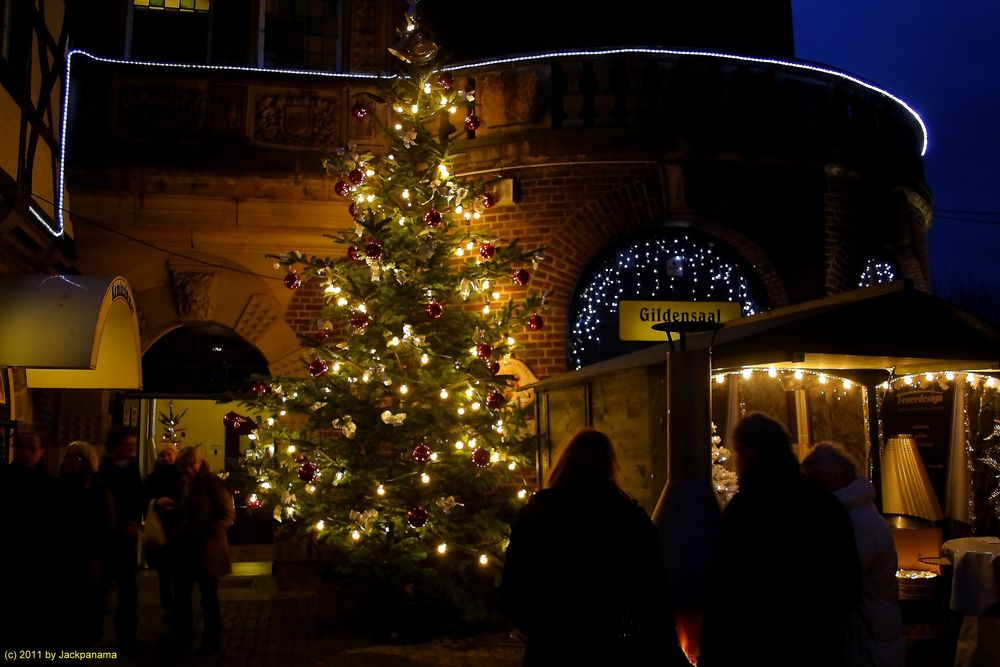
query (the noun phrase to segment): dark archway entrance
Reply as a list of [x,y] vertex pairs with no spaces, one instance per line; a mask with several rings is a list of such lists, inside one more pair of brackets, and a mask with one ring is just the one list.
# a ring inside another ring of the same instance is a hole
[[625,299],[683,301],[731,301],[740,303],[742,314],[748,316],[765,308],[755,273],[741,255],[726,244],[688,227],[664,226],[626,237],[594,259],[582,274],[574,292],[568,320],[568,368],[573,369],[643,348],[651,343],[620,341],[618,333],[618,302]]
[[142,366],[145,392],[166,395],[215,395],[233,391],[245,391],[252,375],[268,375],[267,361],[260,352],[229,329],[221,325],[207,324],[181,327],[163,336],[143,355]]

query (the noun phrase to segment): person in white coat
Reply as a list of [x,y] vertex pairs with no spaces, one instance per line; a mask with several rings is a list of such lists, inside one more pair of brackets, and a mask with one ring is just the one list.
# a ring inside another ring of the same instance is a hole
[[837,497],[848,511],[854,527],[856,543],[863,570],[863,593],[848,626],[848,653],[851,667],[903,667],[905,662],[905,647],[902,635],[902,619],[898,601],[897,556],[891,532],[887,523],[874,505],[875,489],[870,480],[860,476],[855,459],[838,444],[825,442],[816,445],[802,463],[803,474],[817,481]]

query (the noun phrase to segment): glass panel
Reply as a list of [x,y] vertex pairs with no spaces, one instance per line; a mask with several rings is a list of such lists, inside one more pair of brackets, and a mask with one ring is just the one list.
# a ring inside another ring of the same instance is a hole
[[210,4],[211,0],[133,0],[133,5],[138,8],[168,10],[190,12],[208,12],[210,9]]

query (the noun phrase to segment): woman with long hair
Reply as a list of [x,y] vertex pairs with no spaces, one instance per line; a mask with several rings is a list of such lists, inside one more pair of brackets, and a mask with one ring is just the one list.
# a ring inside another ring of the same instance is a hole
[[622,491],[618,482],[620,474],[615,449],[607,435],[594,429],[581,429],[568,440],[549,475],[547,488],[535,494],[518,516],[511,533],[501,587],[501,605],[512,622],[527,638],[524,665],[587,664],[686,664],[678,646],[670,614],[667,588],[655,529],[644,509]]

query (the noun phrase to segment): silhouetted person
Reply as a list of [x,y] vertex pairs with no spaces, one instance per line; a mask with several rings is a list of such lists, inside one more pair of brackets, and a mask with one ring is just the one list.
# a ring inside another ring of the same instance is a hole
[[118,587],[118,592],[115,619],[116,639],[119,647],[127,650],[135,645],[137,630],[137,581],[138,537],[140,524],[144,510],[142,481],[136,456],[138,445],[138,432],[132,427],[118,426],[111,430],[106,441],[106,455],[100,466],[99,475],[114,496],[116,523],[110,563],[110,575]]
[[846,665],[846,624],[861,594],[861,573],[851,522],[844,508],[831,494],[801,474],[785,427],[762,413],[753,413],[740,420],[733,433],[740,490],[724,510],[702,636],[699,667],[727,667],[745,665],[832,667]]
[[54,615],[52,574],[58,554],[56,549],[63,525],[59,489],[55,478],[47,472],[40,438],[35,434],[16,433],[13,442],[13,461],[0,467],[0,532],[3,542],[0,552],[0,586],[3,616],[0,620],[0,643],[5,648],[40,648],[53,630]]
[[685,664],[670,617],[666,575],[662,568],[656,531],[645,511],[617,486],[618,466],[613,446],[606,434],[586,428],[570,438],[549,476],[547,488],[534,495],[518,516],[511,533],[500,592],[503,611],[527,638],[524,665],[593,665]]
[[181,500],[179,504],[179,528],[176,543],[176,570],[175,627],[181,643],[189,646],[193,638],[192,593],[194,582],[198,583],[204,622],[203,649],[207,651],[219,651],[221,635],[221,616],[218,594],[219,578],[232,571],[226,531],[234,522],[235,512],[232,496],[224,482],[210,471],[196,447],[185,447],[179,452],[176,464],[183,480]]
[[855,539],[863,571],[863,594],[851,616],[847,631],[848,660],[851,667],[903,667],[905,663],[905,645],[902,636],[902,619],[898,601],[897,556],[891,530],[873,503],[877,494],[871,482],[859,475],[857,463],[841,446],[834,443],[819,443],[802,462],[802,471],[808,477],[817,481],[837,498],[848,511],[854,528]]
[[181,498],[182,481],[180,472],[176,465],[177,452],[175,446],[167,442],[159,450],[154,468],[145,479],[145,501],[148,506],[151,502],[162,527],[166,542],[162,544],[146,543],[147,563],[157,571],[160,599],[163,610],[169,614],[173,609],[174,603],[173,580],[173,564],[170,555],[171,542],[176,539],[179,521],[178,504]]
[[66,518],[60,573],[63,590],[63,636],[68,646],[81,647],[98,644],[102,635],[106,574],[114,537],[115,517],[113,501],[110,491],[98,477],[99,458],[95,449],[86,442],[75,441],[68,446],[61,464],[59,480],[65,504]]

